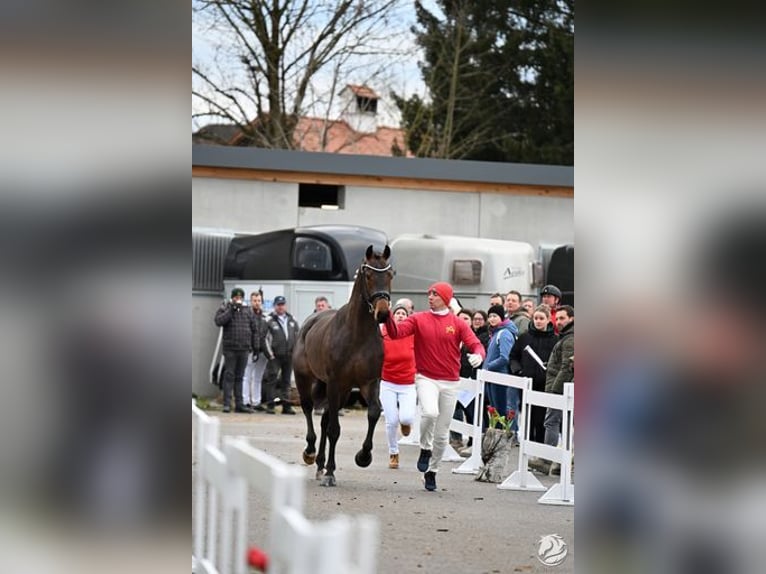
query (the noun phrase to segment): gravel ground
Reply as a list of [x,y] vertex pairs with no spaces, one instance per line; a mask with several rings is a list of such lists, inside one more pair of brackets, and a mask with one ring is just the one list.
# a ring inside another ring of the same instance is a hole
[[[378,517],[381,534],[378,567],[379,574],[437,573],[489,573],[544,572],[567,573],[574,571],[574,508],[542,505],[536,503],[541,493],[500,490],[493,484],[477,482],[472,475],[457,475],[450,471],[461,463],[442,463],[437,478],[437,492],[426,492],[423,486],[421,473],[415,467],[419,447],[406,445],[401,447],[399,470],[389,470],[383,418],[376,426],[372,464],[364,469],[356,466],[352,458],[360,447],[366,431],[366,410],[349,410],[341,420],[341,436],[338,443],[336,477],[339,485],[334,488],[320,487],[314,476],[314,467],[308,468],[301,462],[301,453],[305,445],[305,419],[301,413],[295,416],[256,414],[227,414],[208,412],[221,417],[221,435],[246,436],[253,445],[286,462],[306,468],[306,516],[313,520],[326,520],[340,513],[351,515],[372,514]],[[563,563],[555,567],[546,567],[537,560],[536,553],[540,536],[558,533],[567,544],[568,554]],[[267,518],[253,518],[249,539],[256,541],[264,540]],[[262,501],[251,499],[251,515],[268,516],[267,507]],[[507,471],[515,469],[518,463],[518,449],[514,449]],[[554,483],[553,478],[538,476],[546,487]],[[319,417],[313,416],[318,429]]]

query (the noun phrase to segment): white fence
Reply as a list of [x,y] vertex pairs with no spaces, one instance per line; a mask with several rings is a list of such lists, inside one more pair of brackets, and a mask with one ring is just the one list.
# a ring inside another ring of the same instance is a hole
[[[474,425],[453,418],[450,424],[450,430],[471,436],[475,445],[481,445],[481,438],[483,414],[483,400],[484,392],[483,385],[475,379],[459,378],[459,391],[464,391],[474,396]],[[481,456],[480,449],[474,448],[470,457],[466,459],[459,455],[450,444],[446,444],[441,462],[463,462],[460,466],[451,471],[455,473],[468,474],[476,474],[481,464]],[[421,410],[418,403],[415,418],[410,435],[399,440],[397,444],[420,446],[420,432]]]
[[[537,500],[541,504],[564,505],[574,505],[574,486],[572,482],[574,383],[565,383],[563,395],[532,390],[532,379],[480,369],[477,373],[477,380],[460,378],[460,389],[475,394],[473,425],[454,419],[450,424],[450,430],[471,436],[474,444],[469,459],[463,459],[448,444],[442,458],[443,462],[463,462],[456,468],[452,469],[452,473],[477,474],[482,464],[481,455],[481,442],[483,419],[483,401],[485,382],[518,388],[522,394],[520,409],[517,414],[520,449],[518,470],[514,472],[497,487],[506,490],[548,491]],[[529,424],[532,405],[562,410],[562,436],[559,446],[554,447],[529,440]],[[529,456],[535,456],[562,464],[559,482],[548,489],[528,469]],[[400,445],[419,445],[420,409],[418,409],[411,434],[399,440]]]
[[560,480],[555,484],[537,501],[542,504],[563,505],[574,506],[574,487],[572,480],[573,429],[574,401],[574,383],[565,383],[563,395],[530,390],[524,392],[521,409],[524,414],[524,420],[529,420],[532,405],[562,410],[562,433],[559,445],[555,447],[529,440],[528,429],[524,432],[520,441],[519,465],[518,470],[511,474],[498,488],[513,490],[542,491],[547,490],[528,469],[528,459],[530,455],[560,463],[561,467]]
[[196,452],[197,468],[192,572],[196,574],[243,574],[248,571],[248,494],[253,491],[258,499],[267,499],[271,509],[267,545],[259,552],[267,557],[269,574],[373,574],[376,569],[379,540],[379,526],[376,518],[369,516],[349,517],[341,515],[324,522],[310,522],[303,514],[305,493],[304,468],[287,464],[250,445],[245,439],[226,437],[223,452],[219,447],[219,421],[203,412],[192,403],[193,424],[196,428]]

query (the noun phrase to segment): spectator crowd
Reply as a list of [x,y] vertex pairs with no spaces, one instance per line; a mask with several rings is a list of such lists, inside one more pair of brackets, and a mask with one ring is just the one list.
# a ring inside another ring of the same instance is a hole
[[[381,328],[384,350],[384,364],[381,376],[380,397],[385,417],[390,469],[398,469],[400,464],[398,444],[399,433],[407,436],[415,419],[416,403],[421,410],[420,435],[420,453],[416,466],[423,473],[426,490],[436,490],[436,475],[444,449],[448,443],[462,456],[470,456],[473,446],[471,437],[465,442],[460,434],[449,431],[449,422],[453,417],[473,424],[474,404],[461,405],[457,400],[457,382],[460,377],[475,378],[479,368],[531,378],[533,390],[562,394],[564,382],[574,381],[574,307],[560,304],[562,293],[555,285],[546,285],[541,289],[539,302],[514,290],[504,294],[494,293],[489,297],[487,309],[464,308],[453,296],[452,285],[439,281],[428,289],[428,310],[416,311],[411,300],[402,298],[392,305],[390,318]],[[274,310],[266,315],[263,310],[263,292],[250,293],[250,305],[244,305],[245,291],[236,287],[215,314],[215,324],[221,327],[225,367],[223,381],[223,412],[276,414],[278,407],[285,416],[297,414],[289,399],[293,349],[301,326],[287,310],[287,299],[281,295],[274,297]],[[529,422],[529,440],[556,446],[560,439],[562,412],[533,405]],[[484,395],[484,409],[491,407],[500,413],[518,415],[522,398],[520,389],[488,383]],[[561,469],[547,460],[532,458],[529,469],[544,473],[557,474]],[[332,308],[326,297],[320,296],[315,299],[315,314]],[[512,426],[514,444],[518,445],[518,425],[515,419]]]

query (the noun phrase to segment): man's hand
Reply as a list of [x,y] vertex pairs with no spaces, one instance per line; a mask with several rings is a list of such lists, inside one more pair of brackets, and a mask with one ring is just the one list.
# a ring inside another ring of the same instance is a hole
[[252,362],[255,363],[258,361],[260,353],[255,353],[254,351]]
[[482,364],[483,360],[480,354],[468,354],[467,357],[469,363],[473,368],[477,368]]

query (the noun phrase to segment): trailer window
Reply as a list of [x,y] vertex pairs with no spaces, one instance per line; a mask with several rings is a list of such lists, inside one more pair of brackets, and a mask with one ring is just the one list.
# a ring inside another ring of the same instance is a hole
[[480,284],[482,280],[482,262],[478,260],[453,260],[452,279],[453,284],[462,285],[471,285]]
[[293,267],[300,269],[314,271],[332,271],[332,261],[331,252],[329,246],[315,239],[299,237],[295,239],[295,243],[293,253]]

